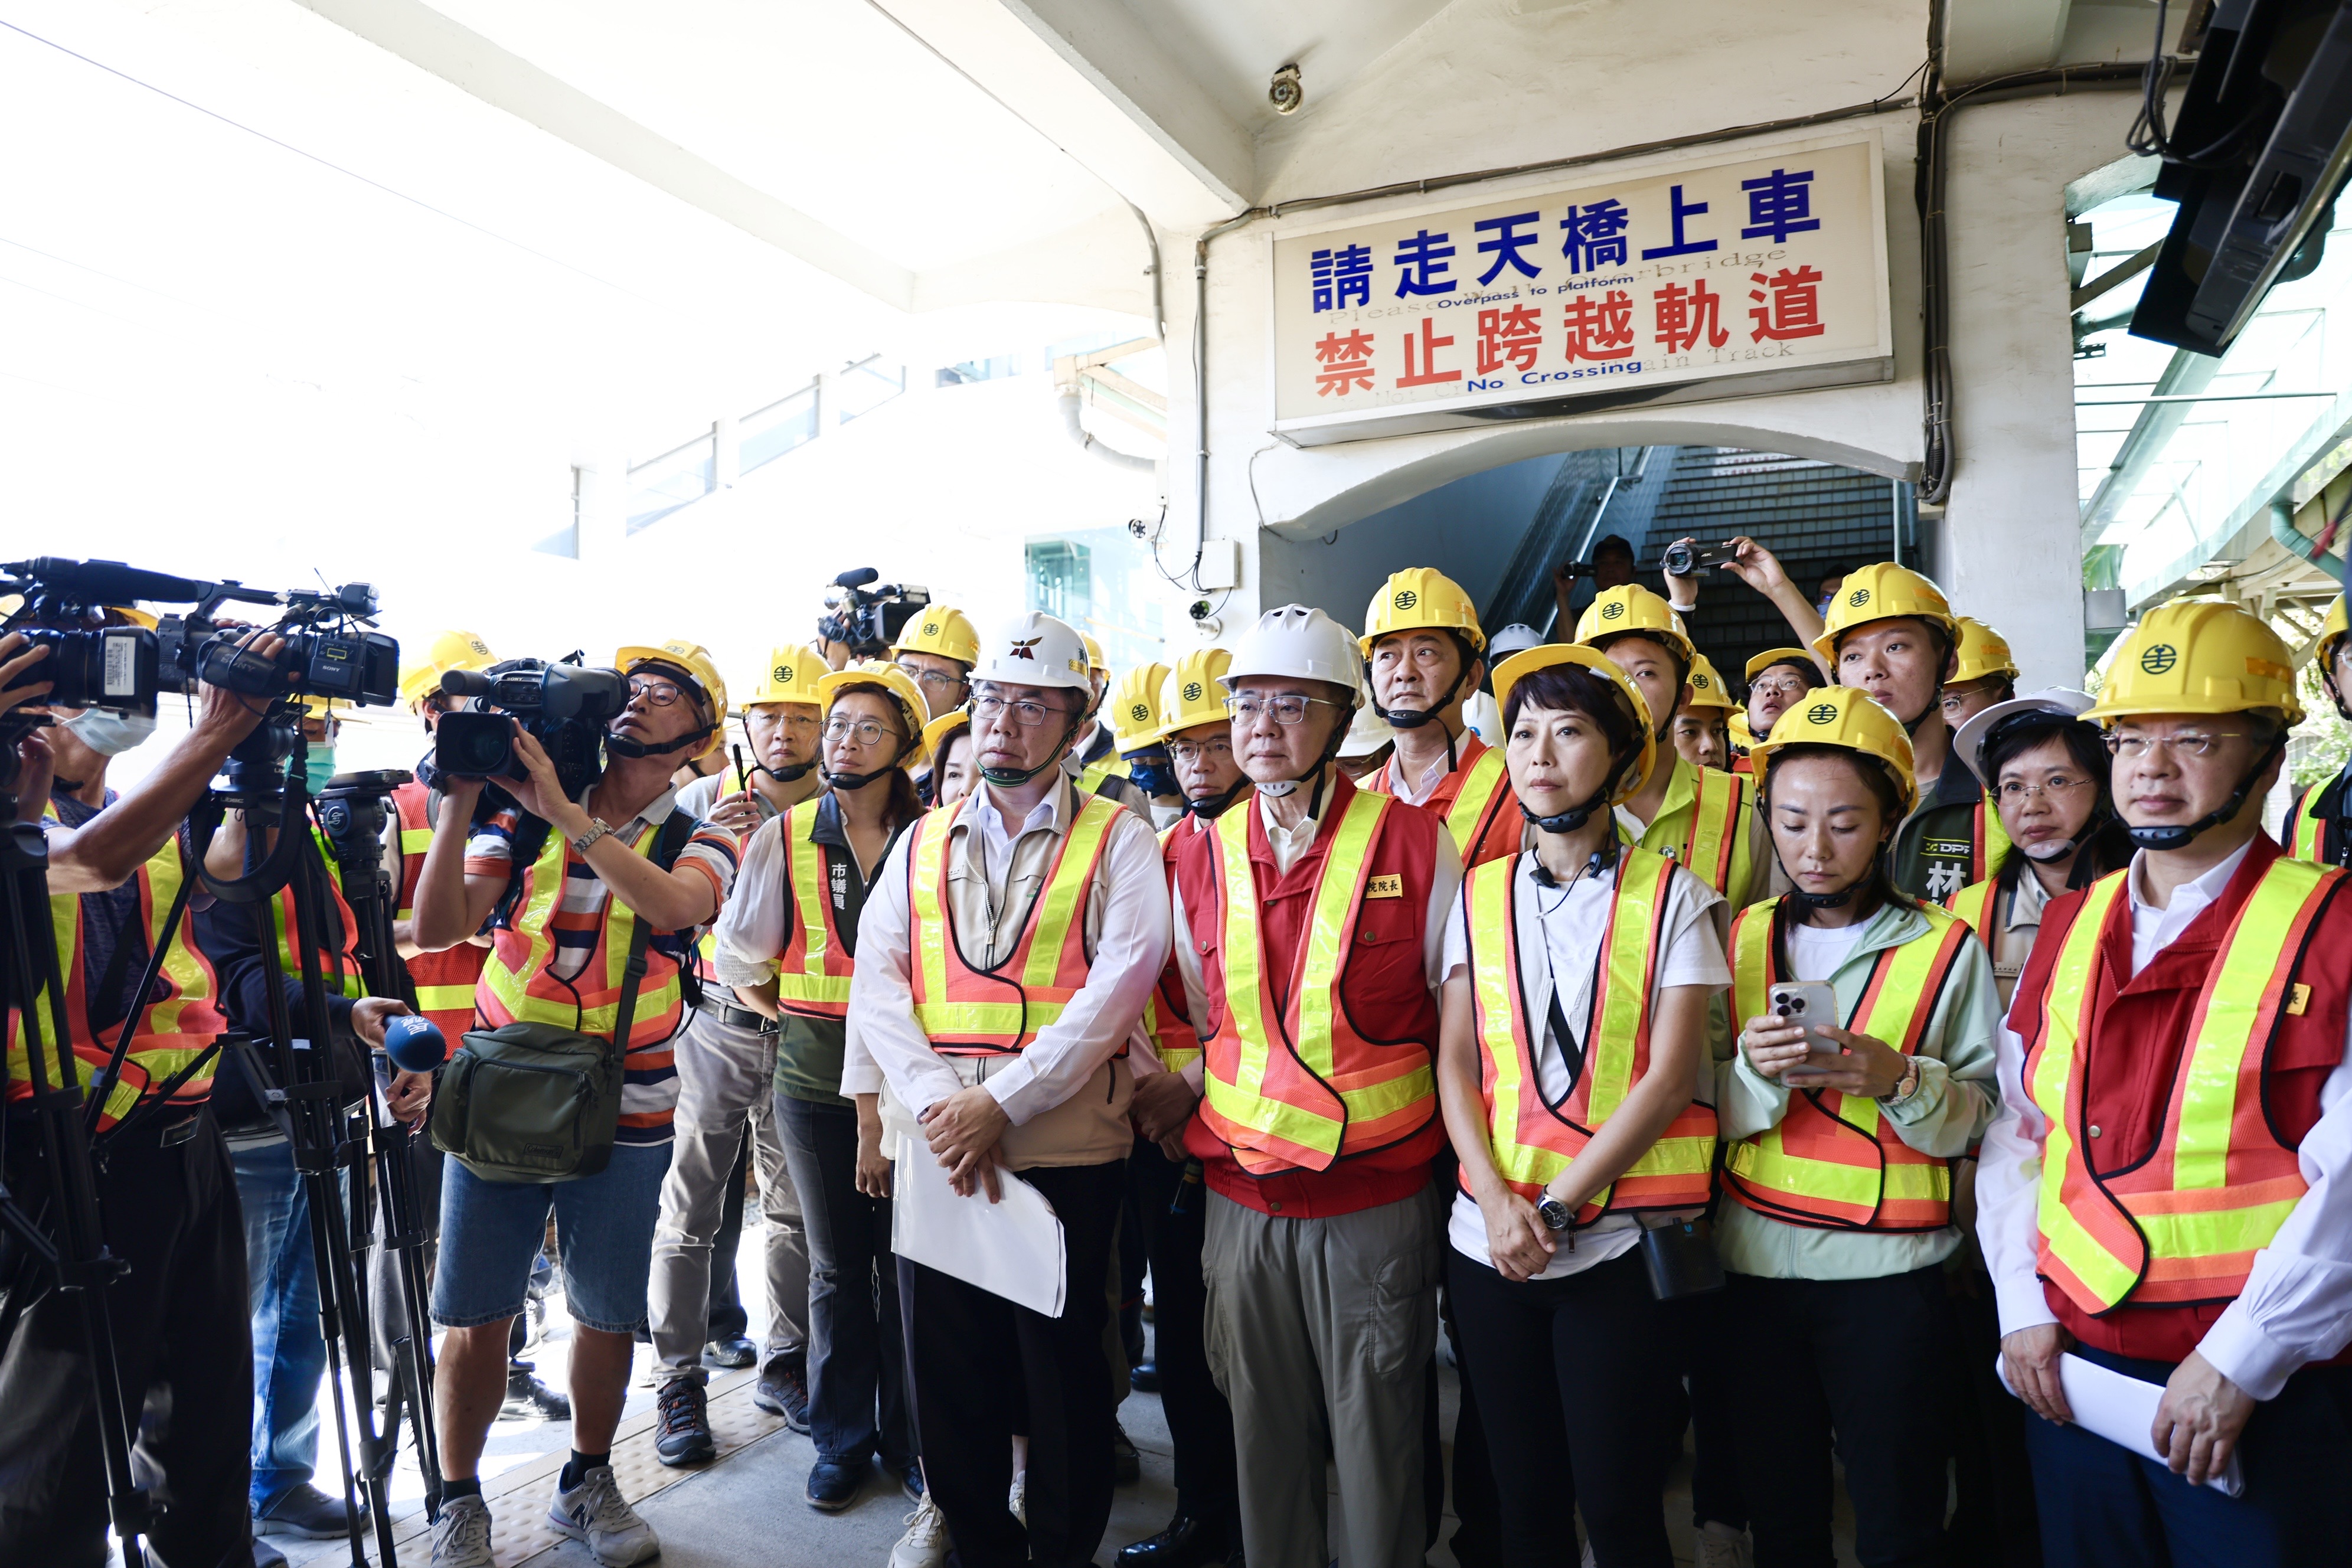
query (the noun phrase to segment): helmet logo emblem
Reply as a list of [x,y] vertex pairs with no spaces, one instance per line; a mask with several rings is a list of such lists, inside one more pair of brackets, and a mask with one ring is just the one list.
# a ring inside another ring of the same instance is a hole
[[1033,650],[1035,646],[1044,639],[1040,637],[1024,640],[1017,640],[1012,643],[1010,657],[1017,658],[1034,660],[1036,657]]
[[1807,718],[1810,722],[1818,725],[1824,725],[1835,722],[1839,716],[1839,709],[1834,703],[1824,702],[1814,705],[1808,710]]
[[1854,590],[1848,597],[1848,602],[1851,606],[1859,607],[1868,604],[1870,597],[1870,590],[1866,587],[1861,587]]
[[794,682],[794,669],[790,664],[775,666],[772,672],[773,680],[778,684],[789,686]]
[[1394,607],[1401,611],[1409,611],[1418,604],[1418,595],[1413,590],[1400,590],[1394,596],[1392,600]]
[[2159,644],[2150,645],[2142,652],[2139,661],[2141,668],[2147,673],[2159,675],[2168,671],[2177,664],[2178,651],[2171,644]]
[[1139,723],[1148,722],[1151,715],[1150,706],[1141,702],[1130,703],[1129,713],[1130,719]]
[[1204,689],[1201,682],[1187,682],[1181,689],[1182,699],[1188,703],[1199,701],[1204,694]]
[[1625,603],[1621,600],[1612,600],[1601,607],[1601,619],[1612,620],[1622,618],[1625,613]]
[[939,623],[932,621],[927,621],[923,624],[922,630],[923,635],[927,637],[937,637],[940,632]]
[[1704,690],[1710,689],[1710,682],[1707,676],[1703,672],[1695,672],[1691,678],[1692,683],[1696,689]]

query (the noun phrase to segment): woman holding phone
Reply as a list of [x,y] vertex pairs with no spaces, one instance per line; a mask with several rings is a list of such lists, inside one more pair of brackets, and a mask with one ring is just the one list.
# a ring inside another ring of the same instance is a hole
[[1506,659],[1495,673],[1510,784],[1534,831],[1530,848],[1471,870],[1446,930],[1438,1079],[1447,1128],[1460,1160],[1460,1187],[1449,1226],[1448,1279],[1465,1362],[1500,1493],[1504,1561],[1517,1566],[1574,1559],[1562,1525],[1580,1503],[1593,1558],[1605,1568],[1664,1568],[1672,1560],[1662,1505],[1673,1445],[1666,1415],[1682,1408],[1672,1318],[1661,1312],[1642,1253],[1644,1226],[1696,1218],[1708,1198],[1716,1136],[1706,1045],[1709,1001],[1729,979],[1711,911],[1720,897],[1669,858],[1619,842],[1612,807],[1639,790],[1657,761],[1656,730],[1636,689],[1605,657],[1583,646],[1545,645]]
[[[1954,1329],[1941,1264],[1961,1243],[1951,1215],[1951,1165],[1982,1131],[1992,1112],[1996,994],[1988,953],[1955,916],[1901,896],[1885,876],[1884,849],[1917,799],[1909,741],[1900,722],[1857,688],[1820,689],[1786,710],[1753,753],[1774,847],[1792,891],[1744,910],[1732,926],[1733,1016],[1742,1032],[1718,1074],[1725,1204],[1717,1236],[1743,1345],[1729,1367],[1742,1410],[1740,1471],[1759,1568],[1831,1563],[1832,1447],[1845,1468],[1860,1561],[1868,1566],[1942,1561]],[[1833,994],[1833,1019],[1781,1012],[1822,984]]]

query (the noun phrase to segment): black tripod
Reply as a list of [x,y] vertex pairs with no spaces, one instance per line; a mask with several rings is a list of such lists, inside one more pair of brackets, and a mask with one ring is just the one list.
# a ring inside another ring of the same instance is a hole
[[[12,1014],[20,1020],[44,1167],[51,1181],[46,1209],[53,1229],[25,1210],[0,1176],[0,1227],[48,1268],[60,1289],[77,1299],[94,1382],[110,1520],[129,1568],[144,1568],[142,1539],[152,1528],[157,1510],[147,1491],[135,1484],[131,1465],[131,1439],[106,1289],[125,1268],[106,1248],[99,1210],[96,1179],[79,1076],[72,1068],[71,1036],[47,891],[46,840],[39,825],[17,823],[16,742],[26,728],[14,718],[0,723],[0,1016]],[[127,1021],[113,1053],[118,1068],[132,1030]],[[0,1344],[15,1324],[0,1318]],[[20,1310],[12,1292],[6,1318]]]

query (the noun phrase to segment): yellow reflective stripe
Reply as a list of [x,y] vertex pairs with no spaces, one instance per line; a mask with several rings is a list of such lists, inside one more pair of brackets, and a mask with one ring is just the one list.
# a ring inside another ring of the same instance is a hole
[[1085,799],[1070,826],[1034,917],[1022,983],[1031,988],[1055,986],[1066,942],[1079,912],[1097,854],[1117,813],[1123,808],[1098,796]]
[[1975,868],[1989,879],[2011,845],[2000,817],[1991,789],[1988,787],[1984,793],[1983,813],[1985,824],[1983,854]]
[[2236,1208],[2159,1214],[2133,1213],[2133,1216],[2149,1245],[2151,1258],[2188,1259],[2210,1258],[2254,1251],[2266,1247],[2300,1200],[2299,1195]]
[[2203,1025],[2187,1064],[2175,1144],[2172,1186],[2177,1190],[2221,1188],[2225,1184],[2242,1067],[2300,910],[2327,873],[2314,863],[2283,858],[2273,863],[2251,895],[2223,953],[2219,973],[2209,977]]
[[2094,884],[2066,935],[2054,965],[2045,1003],[2041,1055],[2028,1089],[2047,1122],[2036,1217],[2039,1230],[2053,1255],[2102,1301],[2119,1302],[2137,1284],[2138,1269],[2119,1260],[2076,1221],[2062,1199],[2063,1176],[2077,1154],[2065,1104],[2080,1040],[2083,1005],[2096,972],[2098,941],[2129,872],[2116,872]]
[[1329,1080],[1334,1062],[1332,1012],[1336,985],[1349,935],[1349,917],[1361,882],[1374,828],[1391,797],[1359,791],[1335,827],[1310,922],[1298,996],[1299,1028],[1294,1047],[1303,1063],[1319,1079]]
[[2297,798],[2290,826],[2290,853],[2299,858],[2316,860],[2320,858],[2323,840],[2323,826],[2314,808],[2321,786],[2313,786],[2305,790]]
[[[530,996],[528,987],[529,975],[545,972],[555,945],[548,929],[562,895],[567,866],[565,840],[551,830],[530,875],[530,893],[513,926],[529,942],[523,972],[509,970],[493,950],[482,973],[508,1014],[517,1021],[551,1023],[588,1034],[610,1035],[617,1021],[617,992],[625,974],[635,917],[608,889],[608,919],[604,933],[607,984],[615,992],[614,1001],[596,1006],[583,1006],[567,997],[561,1000]],[[675,968],[662,985],[640,992],[635,1019],[664,1016],[676,1005],[683,990]],[[658,829],[646,833],[633,851],[648,857],[659,836]]]
[[1515,856],[1471,868],[1465,878],[1465,930],[1481,1036],[1494,1077],[1489,1094],[1490,1146],[1500,1173],[1507,1180],[1547,1183],[1569,1163],[1554,1151],[1517,1142],[1522,1098],[1526,1091],[1521,1056],[1511,1026],[1520,1005],[1510,950],[1516,936],[1509,889],[1516,865]]
[[[1736,812],[1742,793],[1735,782],[1730,787],[1730,800],[1727,804],[1724,790],[1717,782],[1717,777],[1731,778],[1714,770],[1694,766],[1696,780],[1690,832],[1682,863],[1702,880],[1714,886],[1722,866],[1725,837],[1736,830]],[[1729,889],[1717,886],[1717,893],[1727,893]]]
[[[53,999],[44,975],[35,999],[38,1029],[43,1038],[44,1079],[55,1066],[59,1016],[63,1014],[68,1070],[76,1073],[75,1082],[86,1085],[92,1071],[70,1052],[74,1023],[71,1016],[72,978],[79,973],[79,906],[78,894],[51,894],[48,900],[58,973],[66,979],[66,996]],[[29,1051],[22,1010],[13,1008],[9,1011],[6,1063],[11,1082],[31,1083]]]
[[1224,886],[1224,950],[1222,956],[1227,1015],[1239,1043],[1234,1080],[1229,1086],[1213,1071],[1206,1076],[1205,1086],[1214,1109],[1222,1115],[1263,1132],[1287,1118],[1304,1128],[1292,1141],[1311,1144],[1327,1142],[1336,1148],[1336,1139],[1318,1139],[1321,1120],[1293,1111],[1263,1095],[1263,1087],[1271,1047],[1264,1010],[1268,1001],[1261,972],[1263,952],[1257,920],[1257,894],[1248,852],[1248,814],[1228,811],[1213,824],[1219,868]]
[[435,835],[435,829],[428,826],[421,827],[403,827],[400,836],[400,849],[403,857],[422,854],[428,850]]
[[415,985],[418,1007],[427,1013],[471,1009],[476,988],[471,984]]
[[1079,790],[1090,794],[1096,792],[1111,778],[1128,778],[1131,776],[1131,764],[1114,752],[1101,760],[1085,766],[1080,773],[1077,783]]
[[1948,907],[1953,915],[1966,923],[1989,943],[1992,938],[1987,925],[1987,917],[1995,883],[1989,879],[1962,888],[1950,898]]
[[1730,1172],[1764,1188],[1873,1209],[1880,1204],[1881,1167],[1800,1158],[1787,1154],[1778,1123],[1765,1133],[1731,1144],[1725,1160]]
[[1445,827],[1461,853],[1467,855],[1485,812],[1492,803],[1506,773],[1504,754],[1498,748],[1487,747],[1472,764],[1447,815]]
[[847,1002],[850,978],[825,973],[829,941],[826,910],[827,893],[821,850],[813,838],[818,815],[812,802],[804,814],[795,807],[790,831],[784,834],[788,869],[794,900],[794,913],[803,931],[804,952],[800,973],[779,974],[780,994],[802,1001]]
[[1048,1001],[1031,1001],[1025,1005],[1019,1003],[925,1002],[913,1008],[919,1024],[927,1035],[978,1033],[1020,1038],[1024,1033],[1032,1035],[1057,1022],[1066,1005]]
[[941,811],[935,810],[918,820],[908,858],[910,907],[913,910],[925,1001],[918,1008],[920,1025],[921,1007],[943,1005],[947,988],[945,945],[951,939],[939,895],[945,847],[968,796]]
[[1591,1076],[1587,1125],[1597,1130],[1614,1112],[1633,1086],[1635,1042],[1648,1007],[1656,920],[1665,894],[1659,866],[1643,851],[1621,855],[1608,946],[1598,977],[1600,987],[1587,1030],[1587,1071]]
[[[204,963],[187,944],[188,925],[184,918],[166,951],[163,970],[173,987],[172,998],[152,1007],[148,1033],[167,1036],[182,1033],[182,1017],[187,1007],[210,1000]],[[181,888],[184,873],[176,837],[146,862],[149,905],[147,939],[151,954]]]

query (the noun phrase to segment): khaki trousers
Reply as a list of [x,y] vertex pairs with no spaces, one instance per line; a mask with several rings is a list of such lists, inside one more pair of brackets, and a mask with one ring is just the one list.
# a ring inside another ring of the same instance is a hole
[[676,1039],[674,1058],[680,1087],[674,1124],[675,1147],[661,1194],[648,1296],[649,1327],[657,1359],[672,1373],[698,1369],[707,1334],[711,1248],[721,1221],[726,1180],[732,1173],[747,1123],[752,1131],[753,1158],[766,1224],[763,1252],[771,1317],[762,1344],[761,1366],[779,1356],[803,1353],[808,1340],[809,1268],[800,1202],[786,1167],[772,1105],[776,1037],[727,1024],[698,1009]]
[[[1244,1545],[1251,1568],[1325,1568],[1344,1546],[1352,1568],[1417,1568],[1424,1557],[1423,1434],[1426,1365],[1434,1349],[1445,1194],[1433,1184],[1408,1199],[1331,1218],[1293,1219],[1266,1215],[1214,1194],[1208,1194],[1203,1258],[1206,1353],[1213,1376],[1231,1405],[1237,1447]],[[1338,1533],[1330,1531],[1324,1463],[1328,1454],[1336,1466],[1341,1518]]]

